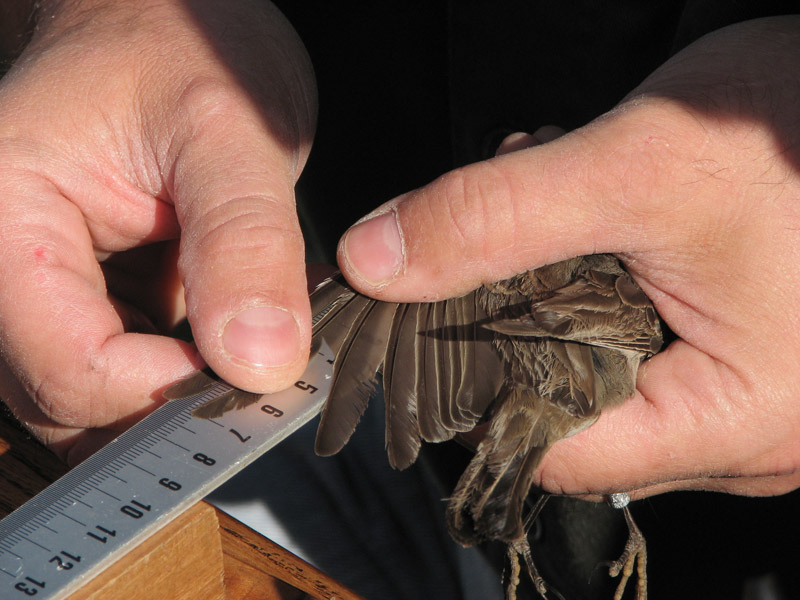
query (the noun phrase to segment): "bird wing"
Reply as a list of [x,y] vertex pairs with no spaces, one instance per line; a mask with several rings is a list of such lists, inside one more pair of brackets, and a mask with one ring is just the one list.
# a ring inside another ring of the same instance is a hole
[[[417,408],[416,377],[408,375],[416,371],[416,358],[417,321],[421,304],[401,304],[395,312],[384,359],[383,378],[385,410],[385,430],[387,454],[391,465],[399,469],[406,468],[415,462],[421,445],[421,439],[417,422]],[[398,366],[396,374],[394,366]]]
[[334,363],[334,378],[324,406],[315,444],[316,453],[324,456],[335,454],[347,443],[371,398],[377,392],[378,386],[377,376],[384,359],[392,321],[398,305],[391,303],[378,302],[361,296],[357,302],[351,302],[352,311],[342,311],[339,316],[342,320],[340,325],[349,325]]
[[472,429],[495,398],[503,380],[503,364],[489,341],[491,337],[478,323],[487,316],[478,305],[474,292],[460,298],[431,303],[391,304],[372,300],[354,292],[345,299],[349,305],[362,307],[356,315],[356,308],[338,309],[336,315],[325,316],[325,326],[319,332],[333,348],[326,332],[347,330],[345,335],[337,334],[342,339],[334,367],[334,383],[325,406],[317,435],[316,448],[320,454],[330,454],[343,447],[353,432],[370,396],[377,392],[377,372],[382,374],[386,416],[386,442],[390,463],[396,468],[404,468],[415,462],[422,440],[436,442],[450,439],[458,432]]
[[497,320],[485,325],[490,330],[510,336],[550,337],[561,340],[626,351],[633,351],[651,355],[659,349],[663,340],[659,322],[654,309],[647,298],[635,284],[627,273],[615,275],[594,271],[590,271],[566,286],[555,291],[551,298],[532,303],[528,313],[515,318]]

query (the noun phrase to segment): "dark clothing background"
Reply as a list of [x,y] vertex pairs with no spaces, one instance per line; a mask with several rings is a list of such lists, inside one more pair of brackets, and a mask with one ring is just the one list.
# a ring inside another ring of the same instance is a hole
[[[347,227],[366,212],[394,196],[424,184],[451,168],[489,157],[505,135],[516,130],[531,131],[550,123],[571,130],[606,112],[671,55],[704,34],[725,25],[756,17],[791,12],[800,8],[797,2],[746,2],[730,0],[648,1],[643,0],[554,2],[473,0],[388,2],[284,1],[276,2],[294,24],[306,44],[317,73],[320,100],[319,129],[310,159],[298,187],[302,218],[308,232],[310,260],[333,260],[336,242]],[[711,599],[800,597],[798,493],[772,499],[752,499],[704,493],[672,493],[634,504],[634,512],[649,543],[650,598],[700,598]],[[595,566],[620,554],[624,532],[621,516],[604,506],[564,499],[551,502],[534,533],[534,549],[543,575],[569,599],[611,597],[605,569]],[[450,490],[464,459],[459,449],[446,445],[427,449],[425,460],[450,474]],[[759,595],[752,589],[777,582],[787,595]],[[356,588],[364,582],[350,582],[331,565],[321,565]],[[376,600],[366,585],[361,592]]]

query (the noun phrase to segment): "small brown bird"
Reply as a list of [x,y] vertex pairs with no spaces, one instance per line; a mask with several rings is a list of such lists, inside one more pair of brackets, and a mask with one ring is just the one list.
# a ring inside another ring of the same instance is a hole
[[[573,258],[481,287],[461,297],[430,303],[399,304],[376,301],[353,291],[339,275],[325,281],[311,294],[315,341],[324,339],[335,352],[334,378],[319,426],[315,449],[319,455],[333,455],[347,443],[382,378],[386,412],[386,448],[391,465],[402,470],[416,460],[422,441],[441,443],[486,421],[486,434],[451,496],[447,509],[448,528],[456,541],[467,546],[490,540],[507,542],[512,569],[507,595],[513,598],[519,571],[518,555],[522,556],[539,593],[545,596],[547,587],[534,567],[525,532],[545,500],[523,518],[523,510],[537,466],[551,445],[592,425],[604,410],[620,404],[633,395],[639,363],[657,352],[663,343],[659,320],[650,301],[617,260],[608,254]],[[624,506],[630,536],[623,555],[611,567],[611,575],[623,574],[615,598],[620,598],[638,556],[639,563],[638,599],[646,596],[644,539]],[[242,391],[199,408],[200,416],[212,417],[259,398]],[[624,493],[612,498],[622,506],[627,504]]]

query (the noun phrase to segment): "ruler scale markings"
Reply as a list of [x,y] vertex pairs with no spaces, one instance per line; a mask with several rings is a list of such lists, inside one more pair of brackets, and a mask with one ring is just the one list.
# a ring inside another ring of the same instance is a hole
[[62,513],[62,516],[66,517],[66,518],[71,520],[80,525],[83,527],[84,527],[88,526],[84,523],[64,513]]
[[164,441],[177,447],[189,453],[189,449],[184,446],[177,443],[165,437]]
[[87,483],[90,487],[95,488],[104,482],[105,478],[97,474],[95,474],[87,479]]
[[87,508],[93,508],[95,507],[84,500],[92,491],[93,489],[91,487],[75,495],[75,499],[72,502],[72,506],[68,506],[67,508],[71,508],[77,504],[81,504]]
[[113,477],[114,471],[114,467],[110,464],[105,466],[98,471],[98,474],[104,477],[105,478]]
[[[309,420],[319,412],[330,388],[332,353],[325,344],[324,351],[313,357],[303,378],[303,382],[314,381],[313,389],[298,386],[277,394],[265,396],[247,408],[231,412],[211,422],[194,418],[191,410],[233,388],[219,381],[200,395],[168,402],[62,477],[0,522],[0,556],[2,572],[11,577],[0,582],[0,597],[6,598],[5,586],[9,584],[12,598],[35,595],[38,600],[62,599],[186,509]],[[81,556],[80,561],[70,560],[70,568],[58,568],[66,558]],[[62,548],[55,555],[45,544]],[[54,555],[42,558],[42,550]]]
[[129,462],[128,464],[148,474],[148,475],[155,476],[155,473],[152,472],[147,470],[133,462]]
[[49,522],[51,518],[49,514],[51,510],[47,509],[49,510],[44,511],[34,519],[31,522],[38,526],[43,527]]
[[97,491],[101,493],[106,495],[114,500],[119,501],[122,499],[118,497],[113,495],[98,487],[99,488],[95,488]]
[[125,461],[123,461],[121,457],[115,459],[109,463],[110,466],[114,468],[116,472],[120,471],[126,465]]
[[48,548],[34,541],[28,537],[24,537],[23,539],[31,544],[32,544],[46,551],[46,552],[50,552],[52,551]]
[[72,502],[65,507],[66,510],[72,508],[78,504],[85,506],[86,508],[93,509],[95,508],[94,505],[88,503],[81,498],[85,498],[86,494],[74,494],[72,498]]
[[86,479],[76,483],[70,487],[70,491],[80,496],[84,495],[91,490],[91,486],[88,483],[89,479],[93,474],[88,474]]

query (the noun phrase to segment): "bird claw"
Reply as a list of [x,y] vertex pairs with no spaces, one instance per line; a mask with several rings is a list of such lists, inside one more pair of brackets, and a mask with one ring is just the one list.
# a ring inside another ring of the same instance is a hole
[[637,568],[637,577],[636,600],[647,600],[647,580],[646,571],[647,555],[645,538],[634,521],[626,502],[621,507],[623,511],[629,531],[629,535],[622,555],[609,566],[609,576],[614,577],[621,577],[614,596],[614,600],[621,600],[628,581],[633,573],[635,564]]
[[516,600],[516,589],[520,582],[520,575],[521,569],[519,560],[519,556],[523,557],[529,575],[536,590],[543,599],[547,600],[547,595],[548,589],[544,580],[540,575],[534,564],[529,543],[526,538],[519,541],[508,543],[508,555],[510,563],[510,571],[509,580],[506,590],[506,600]]

